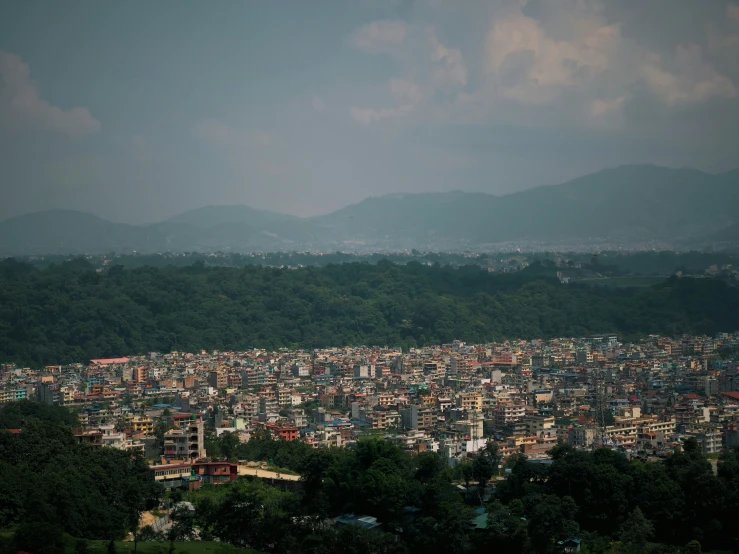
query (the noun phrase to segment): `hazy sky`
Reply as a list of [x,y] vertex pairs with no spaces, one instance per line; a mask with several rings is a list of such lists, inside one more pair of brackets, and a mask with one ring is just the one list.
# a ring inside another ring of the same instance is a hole
[[472,190],[501,194],[541,184],[555,183],[602,168],[631,162],[693,167],[719,173],[739,166],[739,3],[711,0],[121,0],[10,0],[0,3],[0,218],[48,208],[75,208],[127,223],[151,222],[201,205],[237,203],[303,215],[324,213],[367,197],[393,192]]

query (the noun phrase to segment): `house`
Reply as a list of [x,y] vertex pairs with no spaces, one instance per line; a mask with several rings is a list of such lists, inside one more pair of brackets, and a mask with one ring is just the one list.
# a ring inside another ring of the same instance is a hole
[[353,514],[344,514],[334,519],[334,523],[338,526],[343,525],[357,525],[369,530],[378,528],[382,525],[377,520],[377,518],[368,515],[356,516]]
[[559,553],[565,554],[578,553],[581,551],[581,538],[572,537],[558,542],[555,551]]

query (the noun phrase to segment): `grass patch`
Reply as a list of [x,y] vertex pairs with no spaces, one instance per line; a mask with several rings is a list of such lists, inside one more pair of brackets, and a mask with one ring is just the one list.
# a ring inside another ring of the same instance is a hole
[[265,469],[272,472],[289,475],[298,475],[300,474],[289,469],[285,468],[272,464],[267,464]]

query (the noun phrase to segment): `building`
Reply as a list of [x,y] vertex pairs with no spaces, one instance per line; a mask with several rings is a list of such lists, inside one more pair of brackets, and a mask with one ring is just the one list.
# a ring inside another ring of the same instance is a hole
[[583,448],[589,448],[594,443],[597,432],[596,427],[590,427],[578,426],[569,430],[567,437],[568,445]]
[[62,396],[58,384],[52,383],[42,383],[38,385],[37,394],[39,402],[50,404],[60,404]]
[[130,422],[131,431],[134,433],[141,433],[145,435],[152,435],[154,432],[154,420],[147,416],[134,416]]
[[208,375],[207,381],[208,385],[218,390],[227,388],[228,383],[228,377],[224,372],[220,371],[211,371]]
[[238,476],[238,468],[237,464],[224,461],[197,461],[193,466],[194,475],[198,476],[203,484],[224,484],[236,480]]
[[196,472],[190,462],[181,462],[167,463],[163,460],[162,464],[150,466],[150,470],[154,473],[154,480],[169,489],[174,488],[186,488],[190,490],[194,490],[200,487],[201,478]]
[[[204,446],[204,431],[202,419],[199,419],[195,414],[191,414],[185,419],[180,421],[180,428],[174,429],[167,432],[164,436],[164,456],[168,459],[187,459],[192,460],[206,457],[206,452]],[[188,414],[180,414],[186,416]]]
[[272,437],[290,441],[292,440],[296,440],[298,436],[298,431],[297,426],[293,425],[277,424],[267,424],[266,427]]
[[525,407],[522,405],[510,403],[500,403],[493,408],[494,423],[496,428],[501,428],[508,424],[523,418],[525,414]]
[[477,411],[482,411],[482,395],[478,393],[463,393],[457,396],[457,406],[464,410]]

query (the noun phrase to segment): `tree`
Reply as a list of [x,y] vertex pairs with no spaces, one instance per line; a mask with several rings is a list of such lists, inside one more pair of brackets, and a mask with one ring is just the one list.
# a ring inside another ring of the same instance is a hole
[[238,435],[236,433],[228,432],[223,432],[220,437],[220,455],[230,461],[236,460],[237,458],[240,442]]
[[473,464],[468,460],[463,461],[458,463],[459,470],[458,470],[462,477],[465,482],[465,487],[469,489],[470,482],[473,478]]
[[484,489],[487,483],[491,478],[494,471],[494,467],[489,457],[483,454],[479,454],[474,457],[472,464],[472,474],[474,479],[478,481],[481,491]]
[[620,531],[621,549],[624,553],[633,554],[641,553],[645,551],[647,540],[653,535],[654,529],[652,522],[645,518],[640,508],[637,506],[622,526]]
[[537,552],[546,553],[551,551],[555,542],[575,536],[579,533],[579,526],[575,519],[578,509],[574,500],[570,496],[560,497],[546,494],[532,509],[528,523],[528,532],[532,540],[532,544]]
[[173,523],[168,533],[170,542],[189,540],[194,535],[195,515],[195,510],[185,504],[178,504],[170,515]]
[[692,540],[687,543],[683,550],[687,554],[702,554],[702,547],[700,542],[696,540]]
[[59,554],[63,553],[64,546],[62,530],[58,525],[49,525],[37,522],[27,522],[20,525],[13,534],[13,540],[15,548],[20,551],[30,552],[34,554]]
[[144,525],[139,531],[137,535],[139,541],[144,542],[148,542],[161,540],[162,537],[161,534],[154,530],[154,528],[150,525]]

